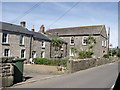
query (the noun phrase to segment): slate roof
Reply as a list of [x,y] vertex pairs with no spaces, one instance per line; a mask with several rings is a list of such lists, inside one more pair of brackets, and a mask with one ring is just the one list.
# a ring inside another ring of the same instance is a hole
[[34,37],[35,38],[40,39],[40,40],[51,41],[48,37],[38,32],[31,32]]
[[2,27],[0,27],[0,31],[5,30],[5,31],[9,31],[18,33],[31,34],[27,28],[23,28],[22,26],[18,25],[16,25],[4,22],[0,22],[0,25],[2,25]]
[[62,39],[63,43],[67,43],[67,42],[63,40],[63,39],[56,35],[50,34],[51,33],[47,34],[49,33],[46,34],[48,38],[52,40],[54,38],[58,38]]
[[38,39],[47,41],[51,41],[49,38],[44,35],[40,33],[30,31],[26,28],[22,27],[22,26],[8,23],[4,22],[0,22],[0,31],[7,31],[17,33],[25,34],[33,36],[33,37]]
[[89,34],[89,35],[92,34],[100,34],[102,29],[105,25],[96,25],[92,26],[85,26],[75,27],[61,28],[52,29],[48,29],[46,33],[50,33],[54,34],[58,33],[60,35],[82,35],[86,34],[84,35]]

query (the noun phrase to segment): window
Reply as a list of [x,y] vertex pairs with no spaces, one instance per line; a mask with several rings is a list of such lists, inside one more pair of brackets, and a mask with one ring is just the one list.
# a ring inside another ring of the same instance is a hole
[[65,50],[63,48],[63,46],[62,44],[61,51]]
[[45,58],[45,52],[43,50],[41,53],[41,58]]
[[10,56],[10,50],[8,49],[4,49],[4,56]]
[[70,48],[70,56],[74,56],[73,52],[72,52]]
[[8,34],[7,33],[3,33],[2,38],[2,43],[8,43]]
[[36,58],[36,51],[32,51],[32,58]]
[[102,41],[102,46],[104,46],[104,41]]
[[86,45],[87,44],[86,41],[87,37],[83,37],[82,40],[82,45]]
[[25,49],[22,49],[21,52],[21,58],[25,58]]
[[71,37],[70,40],[70,45],[74,45],[74,37]]
[[20,35],[20,45],[24,45],[24,36],[22,35]]
[[104,42],[106,48],[107,45],[107,41]]
[[42,45],[40,46],[45,47],[45,43],[46,42],[42,41]]

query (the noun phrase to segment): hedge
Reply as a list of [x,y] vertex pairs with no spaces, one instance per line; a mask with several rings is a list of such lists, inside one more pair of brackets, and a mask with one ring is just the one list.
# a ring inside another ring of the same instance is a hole
[[35,58],[34,60],[35,64],[48,65],[58,66],[63,65],[65,68],[67,65],[67,60],[63,59],[59,59],[53,58],[49,59],[45,58]]

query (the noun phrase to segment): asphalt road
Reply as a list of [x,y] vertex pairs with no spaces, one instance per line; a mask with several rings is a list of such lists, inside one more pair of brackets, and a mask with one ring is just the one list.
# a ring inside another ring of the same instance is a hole
[[108,64],[100,66],[85,70],[77,72],[72,74],[64,75],[49,79],[40,81],[38,80],[37,82],[29,83],[21,85],[10,87],[13,88],[109,88],[113,85],[117,78],[118,74],[118,62],[116,62],[112,64]]

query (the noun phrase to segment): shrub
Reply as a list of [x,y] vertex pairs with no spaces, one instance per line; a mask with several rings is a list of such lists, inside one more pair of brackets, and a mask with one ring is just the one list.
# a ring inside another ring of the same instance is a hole
[[118,49],[117,56],[120,57],[120,49]]
[[93,54],[93,51],[91,50],[83,50],[85,51],[80,51],[79,54],[79,58],[82,59],[87,58],[91,58]]
[[109,54],[104,54],[103,57],[105,58],[109,58]]
[[117,50],[115,49],[111,50],[109,50],[109,55],[112,56],[116,56],[117,54]]

